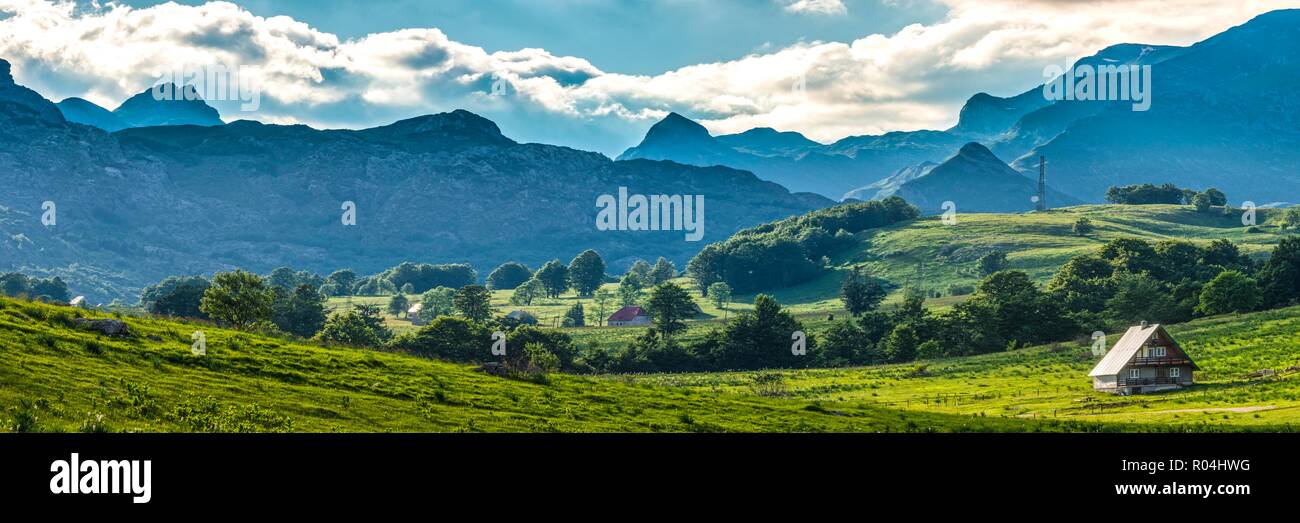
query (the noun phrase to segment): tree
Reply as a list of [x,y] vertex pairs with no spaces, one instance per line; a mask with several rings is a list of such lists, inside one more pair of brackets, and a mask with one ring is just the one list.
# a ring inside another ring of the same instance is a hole
[[1258,273],[1259,283],[1267,306],[1274,307],[1288,304],[1300,298],[1300,237],[1290,236],[1281,240],[1272,252],[1271,256]]
[[509,301],[515,305],[527,306],[533,304],[533,302],[545,298],[547,293],[545,285],[537,278],[533,277],[515,288]]
[[1072,232],[1077,236],[1086,236],[1092,233],[1095,229],[1095,227],[1090,219],[1085,216],[1077,219],[1072,226]]
[[462,318],[442,316],[433,320],[427,325],[415,331],[406,333],[394,339],[391,344],[394,349],[422,356],[458,362],[484,362],[492,359],[490,348],[492,343],[491,332],[487,326]]
[[269,286],[276,288],[280,288],[287,291],[293,290],[297,286],[298,280],[297,273],[288,267],[280,267],[275,269],[268,275],[267,280]]
[[675,266],[672,262],[661,256],[658,259],[648,275],[647,284],[652,286],[667,282],[676,277],[677,271]]
[[350,269],[340,269],[332,273],[326,278],[328,282],[336,283],[339,295],[350,295],[357,279],[356,273]]
[[724,282],[716,282],[708,286],[706,294],[715,307],[724,311],[724,321],[726,318],[726,313],[728,310],[728,306],[732,298],[732,292],[731,287]]
[[646,303],[647,312],[651,315],[656,329],[663,338],[670,338],[675,333],[685,328],[684,320],[693,316],[695,312],[695,305],[689,294],[682,287],[670,282],[666,282],[656,286],[651,292],[650,296]]
[[454,305],[457,312],[470,320],[482,322],[490,318],[493,312],[491,304],[491,294],[485,287],[478,285],[468,285],[455,292]]
[[418,314],[419,319],[427,322],[439,317],[450,315],[454,312],[454,301],[456,290],[446,287],[440,286],[429,290],[422,294],[420,298],[421,308]]
[[[803,326],[772,297],[762,294],[756,297],[753,310],[740,314],[725,326],[710,356],[718,368],[741,370],[750,369],[795,367],[807,365],[811,361],[805,356],[795,356],[791,350],[793,333],[803,331]],[[816,354],[816,346],[809,337],[807,348],[809,354]]]
[[1238,271],[1229,270],[1222,272],[1203,287],[1200,296],[1197,312],[1207,315],[1213,315],[1234,312],[1248,312],[1257,308],[1262,300],[1259,287],[1255,280]]
[[977,264],[980,276],[988,276],[1006,269],[1008,265],[1006,253],[1001,251],[996,251],[985,255],[978,259]]
[[1279,227],[1284,230],[1296,230],[1300,229],[1300,207],[1291,207],[1286,210]]
[[217,273],[200,301],[200,310],[211,318],[224,325],[240,330],[249,330],[259,322],[270,320],[274,296],[263,280],[257,275],[237,269],[232,272]]
[[883,301],[887,293],[883,287],[875,280],[861,275],[859,268],[855,267],[844,280],[840,291],[841,299],[849,313],[856,317],[873,310]]
[[414,294],[414,286],[408,282],[401,286],[400,291],[401,294],[408,295]]
[[890,362],[905,362],[915,360],[917,348],[920,343],[915,327],[908,323],[903,323],[895,326],[885,341],[885,352]]
[[643,282],[635,272],[629,272],[623,276],[620,282],[618,290],[621,305],[625,307],[636,305],[641,301],[641,294],[643,287]]
[[200,310],[200,304],[203,296],[210,284],[207,279],[197,276],[171,276],[166,278],[159,283],[144,289],[141,296],[141,302],[150,313],[177,317],[207,319],[207,315]]
[[596,251],[589,249],[582,252],[571,261],[567,268],[567,276],[572,287],[579,297],[590,297],[603,282],[605,275],[606,264]]
[[596,304],[598,317],[598,325],[603,325],[604,321],[607,316],[608,307],[613,304],[616,297],[614,292],[606,288],[602,287],[596,290],[593,296],[593,302]]
[[273,304],[272,322],[282,331],[304,338],[310,338],[322,329],[327,319],[327,313],[325,305],[325,298],[314,288],[309,284],[305,283],[297,286],[290,292],[278,287],[271,288],[275,298]]
[[532,277],[532,271],[524,264],[512,261],[501,264],[488,275],[486,282],[488,288],[494,290],[509,290],[514,289],[528,280]]
[[1211,187],[1206,190],[1203,194],[1206,195],[1209,200],[1210,205],[1215,206],[1227,206],[1227,198],[1224,193],[1215,188]]
[[567,327],[585,327],[585,314],[581,302],[577,302],[566,311],[564,316],[563,325]]
[[637,259],[629,269],[628,273],[636,274],[641,282],[648,282],[650,277],[651,267],[645,260]]
[[847,366],[857,363],[877,363],[872,361],[864,361],[864,355],[863,347],[871,342],[865,338],[865,333],[851,321],[841,321],[832,324],[820,339],[813,359],[819,367],[840,367]]
[[714,283],[723,281],[723,271],[725,258],[720,244],[711,244],[706,246],[688,262],[686,270],[687,275],[695,284],[700,291],[706,295],[708,287]]
[[396,294],[390,298],[387,308],[389,314],[395,317],[400,317],[409,310],[410,305],[409,301],[404,294]]
[[370,305],[361,305],[348,312],[330,317],[315,338],[324,341],[362,347],[381,347],[391,336],[391,332],[383,324],[383,320],[378,315],[377,307]]
[[44,297],[54,301],[67,302],[70,298],[68,287],[64,281],[58,276],[44,279],[30,278],[31,290],[31,294],[37,297]]
[[1204,213],[1209,211],[1213,205],[1213,199],[1206,193],[1198,193],[1192,200],[1192,204],[1198,212]]
[[558,260],[553,260],[546,263],[542,268],[538,270],[535,276],[545,287],[547,296],[551,298],[558,298],[568,287],[568,268]]
[[23,274],[15,272],[0,275],[0,293],[12,297],[18,297],[30,294],[31,287],[29,278]]
[[1146,274],[1134,274],[1120,271],[1113,278],[1115,291],[1112,297],[1106,301],[1105,314],[1113,322],[1120,325],[1130,325],[1140,321],[1163,322],[1167,321],[1175,315],[1175,305],[1170,288]]

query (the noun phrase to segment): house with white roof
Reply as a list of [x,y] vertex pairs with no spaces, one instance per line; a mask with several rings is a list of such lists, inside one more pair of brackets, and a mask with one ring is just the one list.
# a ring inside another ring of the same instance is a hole
[[1130,327],[1124,335],[1106,354],[1089,374],[1093,379],[1095,390],[1127,395],[1185,387],[1193,384],[1193,372],[1201,369],[1160,324],[1149,325],[1144,321],[1141,325]]

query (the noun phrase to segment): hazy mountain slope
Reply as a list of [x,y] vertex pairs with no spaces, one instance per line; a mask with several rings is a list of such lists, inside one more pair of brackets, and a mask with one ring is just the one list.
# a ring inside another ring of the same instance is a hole
[[[279,126],[243,121],[217,126],[138,127],[110,133],[65,122],[55,105],[10,82],[0,85],[0,101],[22,97],[28,104],[0,103],[0,186],[13,187],[0,196],[0,270],[63,275],[75,291],[97,300],[133,296],[140,288],[170,274],[203,273],[240,267],[263,272],[282,265],[324,272],[348,266],[366,274],[404,261],[471,262],[483,275],[503,261],[516,260],[535,266],[555,257],[566,261],[585,248],[596,248],[616,272],[638,258],[668,257],[681,265],[701,247],[743,228],[832,204],[831,200],[790,191],[745,172],[723,167],[703,168],[651,161],[614,162],[599,154],[540,144],[519,144],[502,135],[494,123],[464,111],[425,116],[363,131],[322,131],[303,126]],[[595,199],[602,194],[617,195],[620,186],[632,193],[705,196],[704,239],[686,242],[685,231],[597,231]],[[44,201],[57,203],[57,225],[46,228],[40,221]],[[341,206],[348,201],[356,204],[356,226],[343,226]]]
[[1195,45],[1153,66],[1152,106],[1148,112],[1132,112],[1129,103],[1090,102],[1102,108],[1095,114],[1070,123],[1063,132],[1012,165],[1018,169],[1031,170],[1038,154],[1046,155],[1052,167],[1051,176],[1059,188],[1087,201],[1100,201],[1108,185],[1169,182],[1198,189],[1215,186],[1227,193],[1234,205],[1248,199],[1255,202],[1296,201],[1300,193],[1300,9],[1270,12]]
[[855,199],[860,200],[883,199],[897,192],[900,187],[905,183],[925,175],[939,164],[927,161],[919,164],[901,169],[889,177],[845,194],[843,199]]
[[189,85],[179,88],[173,84],[164,84],[146,90],[124,101],[113,113],[128,127],[183,125],[215,126],[224,124],[217,110],[206,104],[194,87]]
[[827,145],[818,144],[796,133],[761,128],[734,135],[710,136],[704,127],[675,112],[651,128],[640,144],[625,151],[618,159],[646,159],[669,160],[694,165],[723,165],[751,171],[763,179],[774,181],[794,191],[812,192],[831,198],[840,198],[845,192],[882,179],[903,168],[928,160],[937,161],[952,155],[965,141],[954,135],[940,131],[893,132],[879,135],[849,137]]
[[[1086,117],[1094,115],[1106,108],[1108,104],[1088,101],[1057,100],[1023,115],[996,137],[990,148],[999,158],[1010,163],[1029,153],[1033,148],[1046,143],[1060,134],[1071,124]],[[1096,67],[1105,65],[1124,66],[1134,65],[1151,66],[1181,55],[1187,48],[1172,46],[1158,46],[1138,44],[1119,44],[1107,48],[1093,55],[1079,60],[1074,66],[1085,65]],[[1046,102],[1042,85],[1026,93]]]
[[61,101],[56,104],[63,116],[69,121],[99,128],[109,132],[113,132],[128,127],[115,113],[81,98],[72,97]]
[[990,139],[995,138],[1004,132],[1023,116],[1050,104],[1043,96],[1040,88],[1036,88],[1006,99],[980,92],[969,98],[960,111],[958,123],[946,132],[977,139]]
[[[1019,212],[1032,210],[1036,207],[1033,199],[1037,194],[1037,180],[1021,175],[1001,161],[982,145],[973,142],[966,145],[955,155],[921,176],[901,184],[893,194],[901,197],[919,208],[923,214],[936,214],[944,212],[942,206],[947,200],[955,203],[957,212]],[[1048,203],[1052,208],[1077,204],[1078,200],[1065,195],[1049,186],[1047,192]]]

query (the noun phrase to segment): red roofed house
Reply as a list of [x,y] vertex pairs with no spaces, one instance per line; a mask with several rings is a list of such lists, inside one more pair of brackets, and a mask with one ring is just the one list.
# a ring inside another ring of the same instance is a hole
[[617,311],[608,318],[607,323],[610,326],[624,326],[647,325],[651,323],[651,318],[640,306],[626,306]]

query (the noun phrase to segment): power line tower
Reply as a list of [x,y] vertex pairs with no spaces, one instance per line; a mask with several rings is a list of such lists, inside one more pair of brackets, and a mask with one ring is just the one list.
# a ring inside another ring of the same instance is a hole
[[1038,192],[1036,204],[1036,210],[1040,212],[1044,211],[1047,209],[1045,197],[1046,197],[1045,169],[1045,156],[1040,156],[1038,186]]

